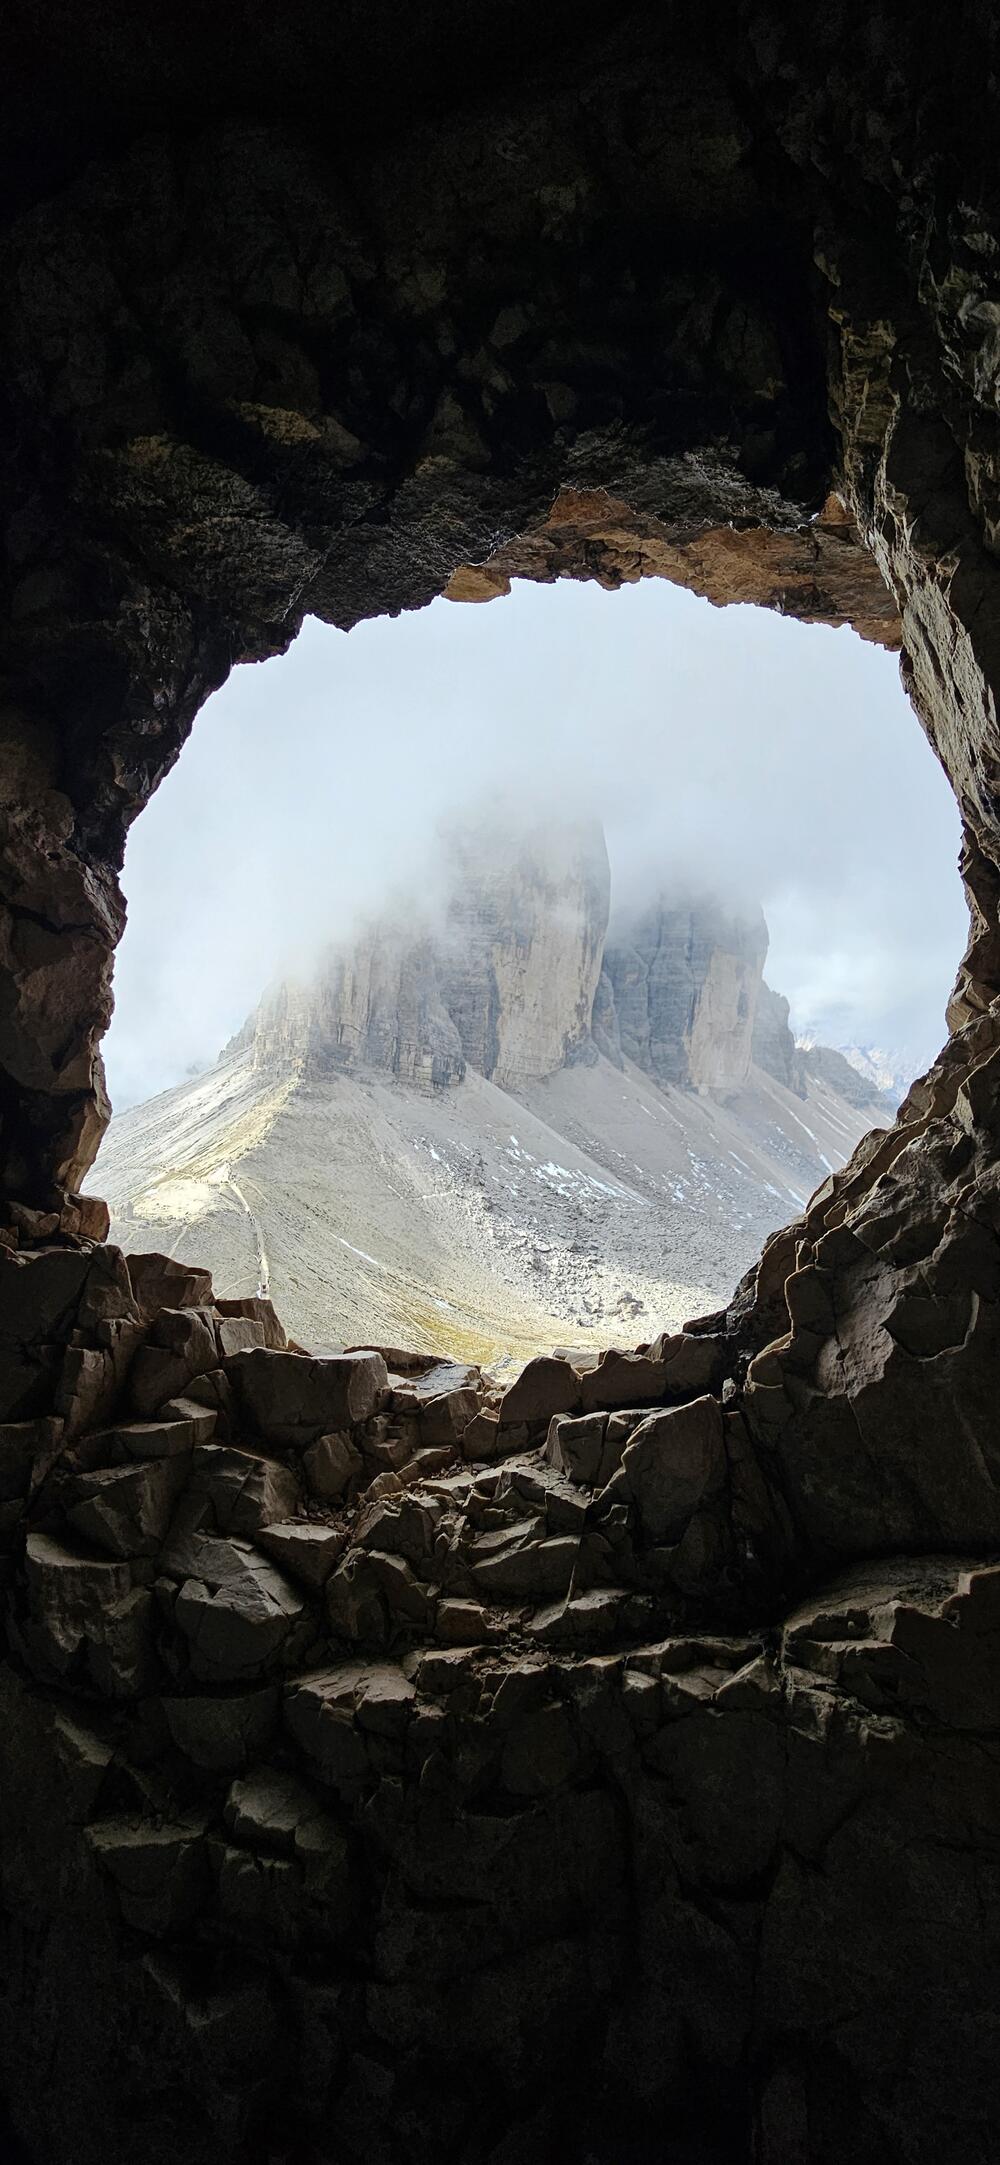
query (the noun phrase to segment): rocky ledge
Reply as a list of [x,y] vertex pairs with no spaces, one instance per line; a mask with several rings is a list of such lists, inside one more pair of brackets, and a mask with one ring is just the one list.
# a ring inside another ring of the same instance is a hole
[[[990,2005],[970,2024],[971,1977],[990,1991],[989,1902],[982,1893],[1000,1822],[999,1563],[985,1553],[856,1558],[831,1582],[795,1539],[780,1465],[747,1424],[747,1352],[725,1319],[630,1350],[534,1361],[504,1393],[477,1369],[379,1347],[316,1358],[289,1344],[268,1300],[216,1300],[206,1272],[102,1245],[23,1211],[0,1252],[0,1496],[7,1644],[0,1682],[8,1744],[1,1896],[8,1957],[1,2074],[19,2135],[62,2165],[114,2165],[134,2157],[137,2119],[149,2165],[265,2159],[471,2165],[669,2159],[927,2160],[944,2154],[983,2158],[993,2069]],[[904,1547],[929,1547],[918,1499]],[[32,2074],[42,2060],[56,2072],[43,2099]]]

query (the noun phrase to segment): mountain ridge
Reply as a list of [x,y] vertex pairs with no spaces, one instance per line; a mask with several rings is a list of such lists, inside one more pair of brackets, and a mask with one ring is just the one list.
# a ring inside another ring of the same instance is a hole
[[330,949],[311,987],[280,986],[265,996],[211,1070],[114,1119],[95,1169],[120,1244],[206,1258],[227,1294],[269,1289],[298,1339],[340,1344],[378,1327],[390,1342],[518,1361],[553,1343],[597,1344],[613,1326],[636,1338],[723,1300],[762,1242],[846,1156],[887,1103],[835,1052],[817,1058],[794,1045],[785,1002],[763,980],[768,935],[762,912],[734,915],[713,898],[663,893],[609,934],[610,884],[604,836],[595,823],[565,823],[557,830],[467,835],[452,843],[442,906],[397,911]]

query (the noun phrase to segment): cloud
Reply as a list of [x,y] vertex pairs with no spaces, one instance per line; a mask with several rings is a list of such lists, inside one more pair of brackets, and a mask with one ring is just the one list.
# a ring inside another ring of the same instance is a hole
[[311,621],[284,659],[237,670],[203,710],[183,755],[131,833],[124,871],[130,918],[118,961],[116,1014],[106,1049],[112,1097],[119,1106],[169,1086],[193,1066],[207,1065],[276,976],[307,973],[327,940],[415,888],[429,913],[441,902],[441,823],[512,805],[530,826],[600,814],[607,832],[616,907],[630,906],[661,884],[709,886],[738,904],[762,901],[771,931],[768,980],[787,995],[799,1026],[826,1024],[842,1038],[905,1044],[929,1059],[943,1035],[942,1009],[965,940],[965,906],[957,876],[958,814],[947,784],[900,688],[896,659],[844,632],[805,626],[745,606],[722,611],[658,580],[610,594],[592,585],[517,586],[509,598],[478,608],[439,602],[416,614],[364,623],[348,635]]

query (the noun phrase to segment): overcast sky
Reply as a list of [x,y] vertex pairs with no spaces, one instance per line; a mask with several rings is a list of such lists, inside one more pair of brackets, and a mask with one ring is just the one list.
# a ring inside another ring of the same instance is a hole
[[510,597],[477,607],[439,601],[416,614],[366,623],[346,635],[310,620],[286,658],[237,670],[203,709],[183,755],[131,832],[123,878],[130,914],[116,969],[116,1014],[105,1049],[112,1100],[121,1109],[209,1063],[277,975],[305,969],[323,943],[411,882],[432,890],[436,825],[489,797],[510,797],[544,819],[600,812],[607,833],[615,894],[625,900],[679,879],[763,903],[771,937],[766,978],[791,1000],[793,1027],[819,1029],[829,1042],[888,1045],[922,1066],[943,1041],[943,1008],[964,944],[967,918],[956,866],[960,830],[954,800],[899,686],[897,659],[848,633],[806,626],[745,606],[720,610],[658,579],[611,594],[594,585],[516,586]]

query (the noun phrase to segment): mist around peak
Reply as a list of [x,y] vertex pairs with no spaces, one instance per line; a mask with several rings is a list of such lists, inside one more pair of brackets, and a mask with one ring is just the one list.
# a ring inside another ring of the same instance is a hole
[[106,1048],[111,1095],[119,1109],[211,1064],[270,984],[310,981],[329,946],[353,941],[362,925],[414,912],[433,933],[447,911],[449,829],[487,853],[515,829],[554,838],[568,823],[603,821],[617,913],[626,918],[667,892],[711,894],[734,916],[763,908],[770,931],[769,977],[789,997],[795,1028],[836,1015],[837,1042],[913,1045],[929,1058],[943,1035],[942,1010],[966,936],[966,910],[956,871],[959,826],[954,801],[899,687],[896,659],[846,633],[803,626],[745,606],[721,611],[657,580],[612,595],[590,586],[521,587],[484,609],[439,602],[409,616],[360,624],[349,635],[309,622],[286,658],[236,672],[199,715],[190,744],[131,833],[124,874],[130,921],[116,967],[116,1014]]

